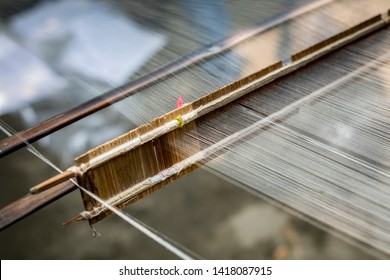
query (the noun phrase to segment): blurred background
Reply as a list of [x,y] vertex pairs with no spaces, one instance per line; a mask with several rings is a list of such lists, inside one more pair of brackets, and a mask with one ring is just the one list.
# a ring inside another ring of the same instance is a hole
[[[231,34],[265,21],[313,1],[306,0],[238,1],[150,0],[146,1],[62,0],[1,0],[0,8],[0,118],[18,132],[64,111],[108,90],[140,77],[199,48],[224,38]],[[213,259],[370,259],[376,257],[351,242],[324,231],[285,209],[251,194],[205,168],[199,169],[127,208],[128,213],[202,257]],[[99,234],[96,238],[86,222],[80,222],[64,228],[61,224],[84,209],[80,195],[77,190],[0,233],[0,258],[5,259],[169,259],[177,257],[114,215],[98,223],[95,227]],[[34,146],[44,155],[62,169],[71,166],[75,157],[100,144],[129,130],[159,114],[157,98],[154,104],[143,107],[139,112],[126,103],[120,103],[74,124],[39,141]],[[51,168],[24,149],[0,159],[0,171],[1,185],[0,206],[4,206],[26,194],[30,187],[57,173]],[[228,58],[236,67],[214,69],[212,65],[204,65],[219,78],[212,86],[220,86],[250,72],[248,58],[259,57],[259,53],[243,48],[239,54],[232,53]],[[263,64],[288,57],[290,42],[287,35],[291,30],[287,28],[269,38],[269,52],[259,58]]]

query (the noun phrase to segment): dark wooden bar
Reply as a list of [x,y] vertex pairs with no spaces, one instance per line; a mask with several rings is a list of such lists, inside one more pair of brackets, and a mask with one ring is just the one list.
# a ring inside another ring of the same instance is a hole
[[0,232],[20,220],[26,217],[40,209],[73,191],[78,188],[69,180],[38,194],[28,194],[14,202],[11,203],[1,209],[0,214]]

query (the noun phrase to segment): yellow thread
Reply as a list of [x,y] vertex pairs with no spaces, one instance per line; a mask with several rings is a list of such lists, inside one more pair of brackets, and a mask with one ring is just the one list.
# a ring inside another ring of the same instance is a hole
[[183,121],[182,116],[178,116],[176,119],[178,123],[178,127],[181,128],[185,125],[184,124]]

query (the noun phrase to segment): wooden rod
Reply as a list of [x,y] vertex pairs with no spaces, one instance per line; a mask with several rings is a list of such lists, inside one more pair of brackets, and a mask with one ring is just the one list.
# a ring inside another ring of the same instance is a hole
[[32,143],[46,136],[86,117],[134,94],[139,91],[165,79],[171,75],[180,71],[191,65],[221,53],[227,51],[234,46],[256,35],[284,22],[334,1],[335,0],[319,0],[273,17],[256,25],[253,27],[238,33],[225,39],[200,49],[152,72],[142,77],[122,86],[107,92],[58,115],[52,117],[47,120],[32,127],[26,130],[21,131],[16,135],[11,136],[0,141],[0,158],[5,156],[26,146],[26,143]]
[[20,220],[26,217],[40,209],[45,206],[51,203],[73,191],[78,188],[69,180],[38,194],[28,194],[18,200],[11,203],[4,207],[0,211],[0,232]]
[[31,194],[37,194],[43,191],[55,186],[68,180],[75,177],[78,174],[70,170],[67,170],[63,172],[39,184],[31,188],[30,191]]

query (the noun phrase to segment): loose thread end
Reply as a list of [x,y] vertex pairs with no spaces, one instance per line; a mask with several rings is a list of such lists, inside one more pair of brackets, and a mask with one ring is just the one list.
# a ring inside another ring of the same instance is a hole
[[95,238],[101,235],[94,227],[93,225],[90,225],[91,228],[93,232],[92,231],[92,236]]

